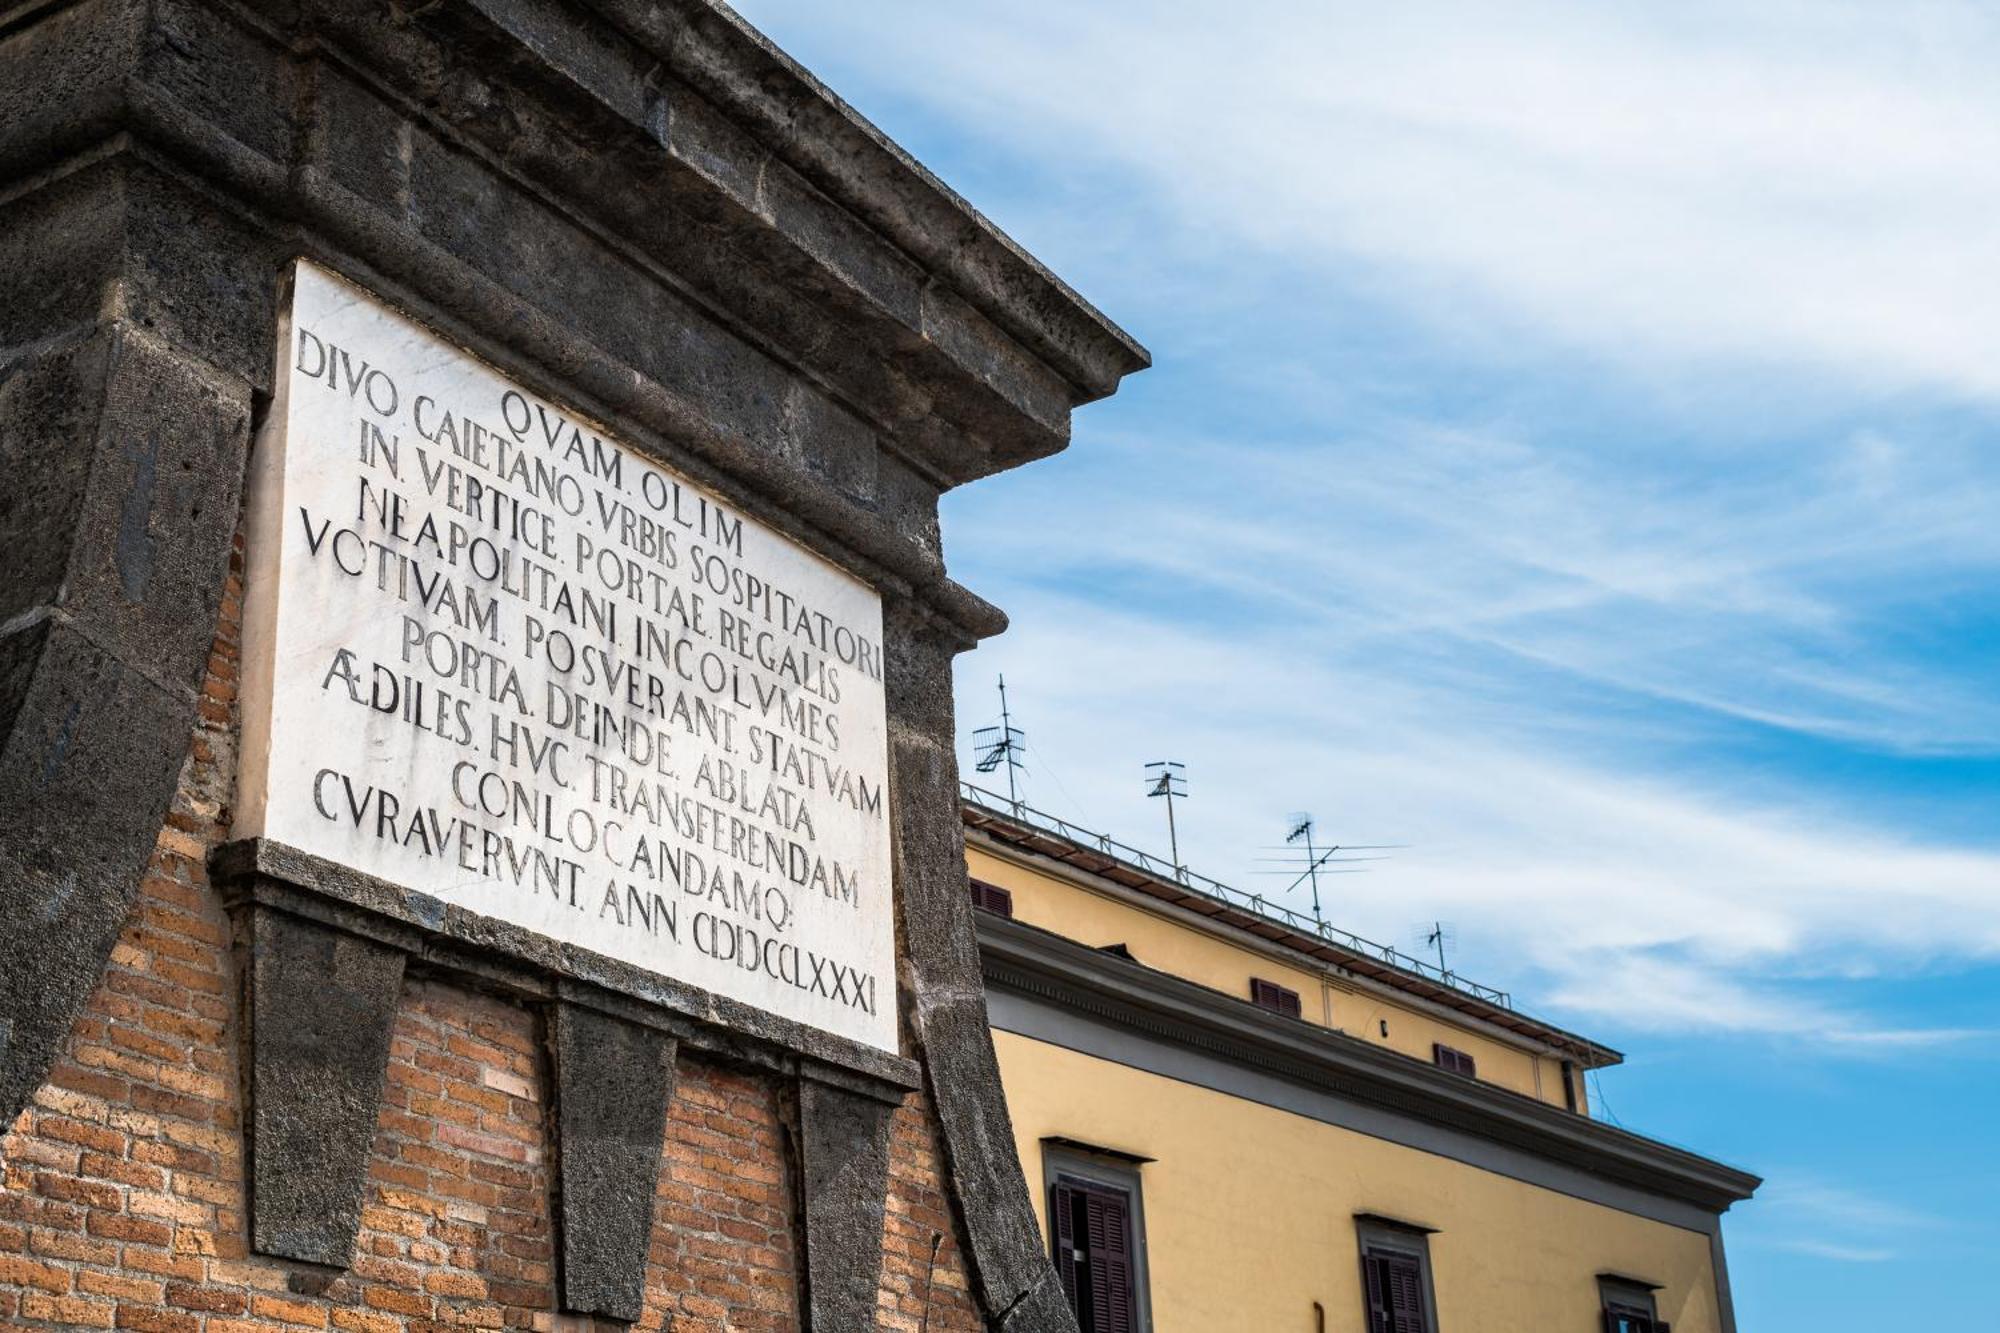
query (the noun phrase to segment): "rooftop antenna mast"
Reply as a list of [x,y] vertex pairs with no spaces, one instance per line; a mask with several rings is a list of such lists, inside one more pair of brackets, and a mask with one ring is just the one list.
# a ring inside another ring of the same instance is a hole
[[1185,870],[1178,852],[1177,829],[1174,811],[1175,798],[1186,799],[1186,783],[1183,764],[1173,761],[1156,761],[1146,764],[1149,797],[1164,797],[1166,801],[1170,841],[1170,851],[1176,877],[1185,881]]
[[1293,857],[1302,844],[1305,855],[1303,866],[1283,891],[1288,894],[1301,884],[1310,883],[1313,919],[1320,927],[1325,925],[1319,882],[1321,875],[1365,873],[1360,869],[1344,868],[1350,863],[1383,860],[1381,856],[1342,855],[1359,851],[1385,851],[1400,848],[1400,844],[1340,844],[1320,845],[1315,841],[1316,822],[1313,816],[1301,813],[1291,816],[1283,848],[1269,848],[1265,850],[1288,852],[1283,858],[1260,857],[1259,860],[1281,860],[1287,867],[1281,870],[1258,870],[1258,874],[1290,874],[1300,863]]
[[1016,774],[1024,768],[1019,758],[1025,747],[1025,733],[1012,725],[1004,679],[1002,674],[998,679],[1002,721],[998,726],[974,730],[973,737],[976,753],[975,768],[980,773],[990,773],[1005,765],[1009,803],[1017,814],[1021,808]]
[[1451,975],[1446,952],[1449,945],[1455,944],[1455,930],[1451,924],[1435,920],[1428,925],[1417,928],[1425,947],[1435,949],[1438,959],[1439,971],[1447,976]]
[[1307,875],[1310,881],[1313,918],[1317,923],[1322,920],[1318,873],[1320,868],[1320,860],[1313,843],[1314,820],[1309,814],[1295,817],[1294,823],[1285,840],[1288,845],[1303,842],[1307,858]]

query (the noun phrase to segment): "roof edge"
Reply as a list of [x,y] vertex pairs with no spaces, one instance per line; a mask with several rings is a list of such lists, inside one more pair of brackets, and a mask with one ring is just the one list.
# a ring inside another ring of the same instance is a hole
[[988,985],[1040,995],[1094,1016],[1347,1097],[1471,1134],[1717,1213],[1753,1196],[1763,1180],[1752,1173],[1484,1082],[1452,1075],[1344,1033],[1285,1017],[1165,972],[1113,956],[1040,928],[982,912],[975,921]]
[[722,0],[676,0],[664,6],[641,0],[585,0],[661,58],[665,71],[709,99],[821,190],[873,227],[1060,374],[1073,387],[1075,405],[1110,396],[1123,376],[1150,367],[1151,355],[1142,345]]
[[[1240,928],[1320,965],[1337,967],[1350,974],[1566,1053],[1586,1069],[1607,1068],[1624,1062],[1620,1051],[1447,982],[1438,981],[1325,936],[1305,932],[1284,921],[1157,874],[1105,850],[1021,821],[973,800],[961,800],[963,823],[1020,854],[1048,860],[1104,884],[1109,890],[1139,893],[1175,907],[1190,908],[1208,919]],[[1052,856],[1034,843],[1053,841],[1108,864],[1101,869]],[[1104,871],[1114,869],[1125,878],[1112,879]]]

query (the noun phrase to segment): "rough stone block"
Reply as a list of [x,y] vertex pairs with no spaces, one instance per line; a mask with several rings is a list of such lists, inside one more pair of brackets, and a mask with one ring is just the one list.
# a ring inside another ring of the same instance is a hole
[[[983,999],[977,994],[926,1004],[920,997],[920,1024],[933,1100],[946,1133],[947,1153],[955,1191],[967,1216],[978,1220],[967,1232],[986,1309],[995,1312],[1011,1309],[1047,1279],[1051,1271],[1014,1141]],[[1071,1329],[1071,1323],[1007,1324],[1009,1328]]]
[[[126,195],[123,168],[112,162],[89,165],[35,193],[0,208],[0,350],[35,344],[71,329],[80,334],[97,322],[121,266]],[[7,83],[6,70],[0,66],[0,85]]]
[[892,731],[890,747],[897,879],[901,924],[919,984],[976,992],[980,983],[979,960],[958,815],[956,766],[949,751],[927,740],[911,737],[898,730]]
[[551,1030],[557,1090],[557,1145],[562,1306],[568,1311],[634,1321],[644,1305],[645,1273],[668,1106],[674,1087],[677,1042],[666,1033],[564,1002],[551,1011]]
[[8,925],[0,940],[0,1014],[13,1022],[12,1038],[0,1053],[0,1124],[10,1123],[46,1074],[115,944],[167,808],[187,743],[192,702],[171,695],[94,644],[66,620],[49,613],[0,640],[0,916]]
[[169,688],[193,689],[205,660],[235,519],[250,416],[247,387],[226,385],[141,332],[116,325],[80,343],[36,359],[0,382],[0,468],[17,481],[0,503],[0,521],[28,567],[0,593],[0,614],[16,616],[34,605],[56,605],[94,640]]
[[248,975],[251,1045],[250,1142],[252,1245],[261,1254],[343,1268],[352,1262],[405,962],[402,951],[318,924],[261,908],[252,908]]
[[1059,1284],[1054,1268],[1050,1265],[1045,1276],[1035,1287],[1023,1294],[995,1325],[999,1333],[1076,1333],[1077,1323]]
[[801,1080],[799,1096],[801,1176],[804,1219],[808,1326],[812,1333],[852,1333],[873,1328],[881,1265],[889,1159],[889,1133],[893,1104],[811,1080]]

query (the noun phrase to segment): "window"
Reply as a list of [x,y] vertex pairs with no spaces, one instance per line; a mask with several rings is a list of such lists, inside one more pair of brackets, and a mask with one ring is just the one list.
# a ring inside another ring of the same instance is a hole
[[1146,1282],[1144,1232],[1136,1163],[1144,1159],[1044,1141],[1044,1164],[1049,1186],[1049,1217],[1053,1256],[1066,1298],[1076,1315],[1081,1333],[1147,1333],[1151,1326]]
[[971,880],[971,894],[974,906],[1008,918],[1013,917],[1013,902],[1011,892],[1003,888],[976,880]]
[[1360,1244],[1367,1333],[1438,1333],[1425,1229],[1380,1218],[1364,1217],[1357,1220]]
[[1433,1051],[1434,1063],[1446,1071],[1468,1077],[1476,1077],[1476,1063],[1474,1057],[1469,1054],[1439,1043],[1434,1043]]
[[1252,978],[1250,985],[1252,1003],[1259,1006],[1296,1019],[1302,1015],[1301,997],[1297,991],[1259,978]]
[[1603,1326],[1606,1333],[1670,1333],[1670,1326],[1658,1318],[1654,1296],[1655,1284],[1611,1274],[1602,1274],[1598,1280],[1603,1309]]

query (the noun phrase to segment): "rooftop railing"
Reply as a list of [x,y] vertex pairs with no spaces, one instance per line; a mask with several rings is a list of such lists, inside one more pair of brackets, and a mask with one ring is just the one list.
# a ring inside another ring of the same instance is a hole
[[1091,849],[1149,875],[1175,882],[1193,893],[1260,916],[1273,923],[1312,936],[1502,1008],[1513,1008],[1509,992],[1486,986],[1386,945],[1378,944],[1256,894],[1242,891],[1107,836],[1072,824],[1062,818],[986,790],[968,782],[960,782],[962,798],[970,804]]

